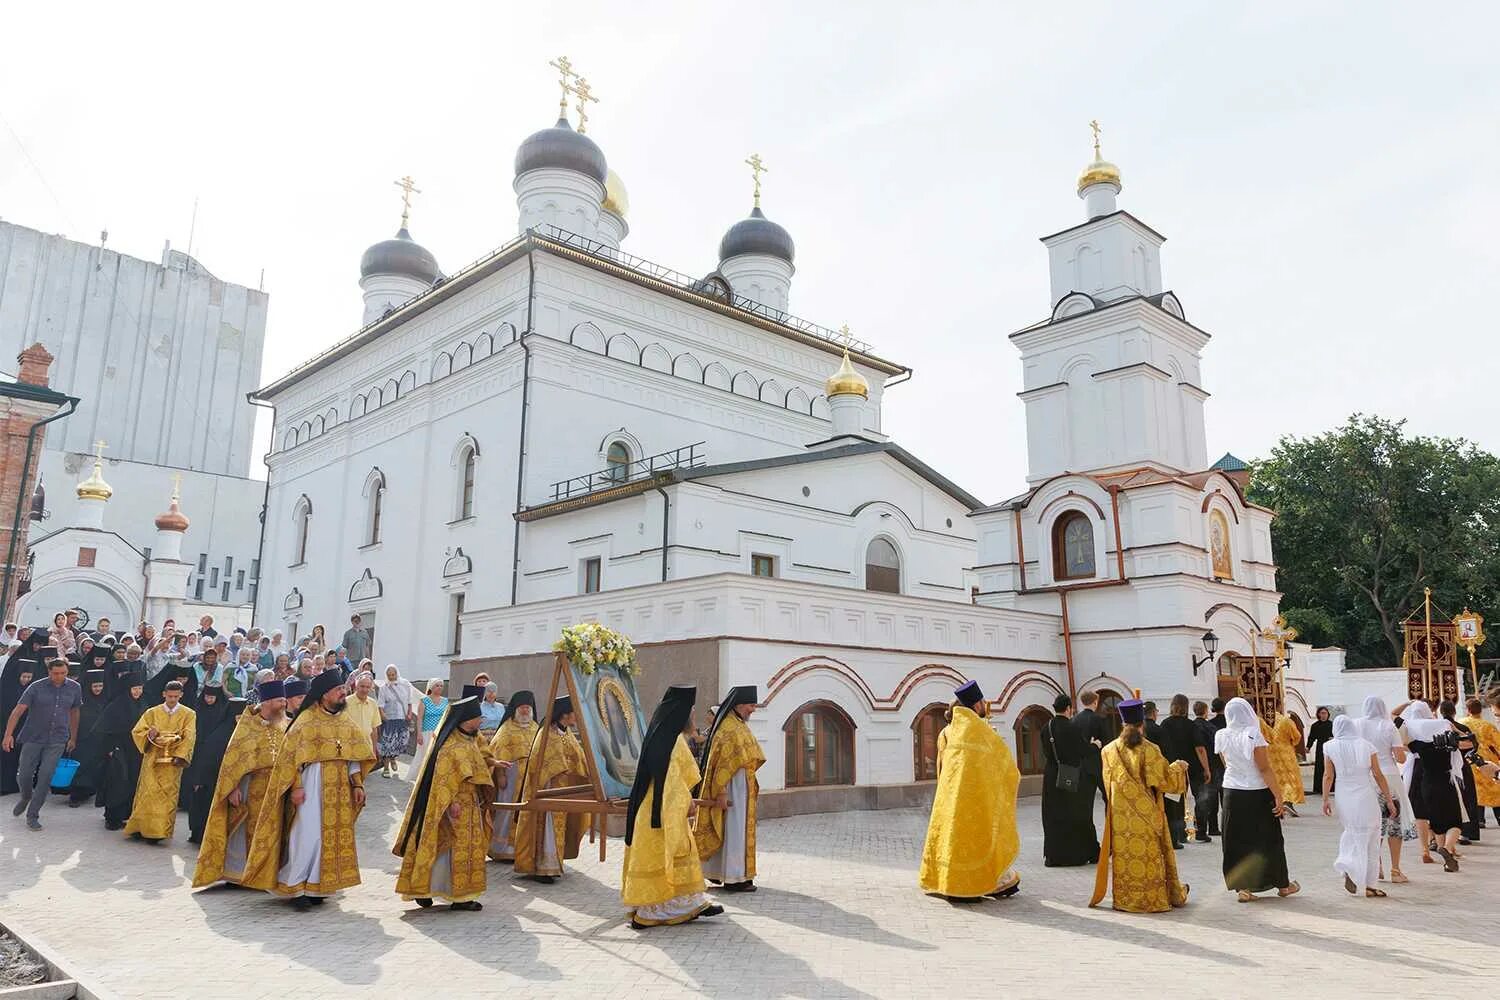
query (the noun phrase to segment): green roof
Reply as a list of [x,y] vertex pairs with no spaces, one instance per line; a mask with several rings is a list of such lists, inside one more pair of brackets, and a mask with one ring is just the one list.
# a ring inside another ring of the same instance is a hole
[[1230,453],[1227,453],[1211,466],[1211,469],[1226,472],[1232,472],[1248,470],[1249,466],[1242,460]]

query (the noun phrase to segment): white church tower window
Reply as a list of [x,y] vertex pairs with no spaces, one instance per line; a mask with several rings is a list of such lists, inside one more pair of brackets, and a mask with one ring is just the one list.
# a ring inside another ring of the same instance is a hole
[[865,563],[865,589],[871,591],[897,594],[901,592],[900,579],[901,575],[900,558],[898,551],[891,541],[883,537],[878,537],[871,540],[867,547]]
[[1093,527],[1085,513],[1078,511],[1070,511],[1060,516],[1053,526],[1052,539],[1054,578],[1059,581],[1093,578],[1096,574],[1095,548]]
[[622,483],[628,480],[631,460],[630,450],[624,442],[615,441],[608,446],[606,458],[606,473],[609,480],[616,483]]
[[294,550],[295,556],[292,566],[299,566],[305,564],[310,528],[310,524],[312,513],[310,500],[304,495],[299,499],[294,507],[293,515],[294,527]]
[[364,545],[375,545],[381,541],[382,519],[384,497],[387,487],[383,473],[376,467],[367,478],[364,494],[367,500],[366,527]]

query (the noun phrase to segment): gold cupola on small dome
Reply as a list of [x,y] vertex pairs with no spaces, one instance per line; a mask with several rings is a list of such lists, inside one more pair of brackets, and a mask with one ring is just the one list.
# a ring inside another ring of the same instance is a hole
[[1094,158],[1079,175],[1076,189],[1080,194],[1088,187],[1099,184],[1111,184],[1117,191],[1122,187],[1120,169],[1114,164],[1103,159],[1099,140],[1100,128],[1098,121],[1091,121],[1090,125],[1094,135]]
[[827,379],[825,385],[827,397],[831,399],[841,395],[855,395],[867,399],[869,388],[868,381],[853,366],[846,346],[839,369]]
[[628,192],[621,178],[613,169],[608,169],[604,186],[605,196],[601,206],[603,210],[614,214],[623,219],[628,217],[629,207],[629,201]]
[[81,499],[107,501],[111,498],[113,491],[102,475],[102,452],[104,445],[102,441],[97,444],[93,471],[90,476],[76,486],[76,497]]

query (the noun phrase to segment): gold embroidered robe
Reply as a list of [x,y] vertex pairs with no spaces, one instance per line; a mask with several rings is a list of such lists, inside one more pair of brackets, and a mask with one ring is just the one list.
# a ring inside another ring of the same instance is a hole
[[[452,903],[476,900],[486,889],[486,855],[491,833],[491,805],[495,794],[486,745],[480,738],[455,729],[438,749],[420,832],[407,838],[420,785],[415,783],[393,846],[393,854],[403,859],[394,890],[405,899],[440,898]],[[432,879],[434,867],[445,855],[450,877],[435,890]],[[457,803],[460,812],[456,819],[449,815],[449,807]],[[405,851],[399,850],[403,839],[407,839]]]
[[[291,725],[268,780],[259,827],[255,832],[241,885],[289,897],[303,893],[325,895],[360,883],[354,824],[360,811],[353,798],[354,783],[361,784],[375,762],[369,734],[343,714],[331,715],[315,704],[303,710]],[[289,838],[299,807],[292,803],[291,793],[302,786],[304,768],[313,763],[321,763],[320,864],[316,879],[283,885],[278,876],[287,854]]]
[[[508,762],[513,766],[508,770],[496,768],[494,772],[494,787],[502,800],[513,801],[505,798],[506,793],[519,793],[521,779],[539,726],[535,720],[522,725],[513,718],[503,723],[489,743],[490,757],[497,762]],[[515,853],[515,831],[516,811],[508,809],[495,809],[493,820],[493,832],[488,856],[497,860],[512,860]]]
[[1262,721],[1262,734],[1267,740],[1269,757],[1272,769],[1286,801],[1296,804],[1304,802],[1306,798],[1301,771],[1297,756],[1297,749],[1301,741],[1301,732],[1288,716],[1278,713],[1274,727],[1269,727]]
[[[1459,721],[1474,733],[1479,754],[1487,762],[1500,764],[1500,730],[1493,724],[1481,718],[1469,716]],[[1473,772],[1477,801],[1480,809],[1500,806],[1500,780],[1490,778],[1474,767]]]
[[[132,730],[132,739],[143,756],[131,814],[124,829],[125,836],[138,833],[145,839],[168,839],[173,835],[184,766],[191,762],[196,740],[195,712],[179,703],[179,707],[169,714],[164,705],[155,706],[144,712]],[[158,744],[150,743],[147,736],[151,727],[159,731]],[[169,743],[163,739],[169,733],[179,738]],[[171,762],[161,763],[162,757],[168,757]]]
[[[238,720],[221,764],[192,882],[194,889],[221,881],[239,882],[239,877],[225,875],[225,858],[230,837],[243,827],[247,845],[252,844],[265,812],[266,796],[272,770],[284,741],[288,722],[285,718],[269,723],[262,719],[253,705]],[[240,787],[248,774],[250,780],[238,806],[229,805],[229,795]]]
[[[523,809],[516,818],[514,867],[517,874],[561,875],[563,860],[576,858],[584,830],[585,816],[580,813],[546,813]],[[531,799],[537,790],[582,784],[587,778],[582,747],[571,731],[552,728],[548,735],[544,759],[538,759],[537,752],[543,734],[539,730],[534,740],[521,791],[521,801]],[[539,844],[539,833],[544,830],[548,816],[552,817],[553,858],[548,862]]]
[[[683,736],[679,735],[673,750],[663,788],[660,828],[652,828],[651,820],[656,788],[649,788],[636,814],[632,842],[625,847],[622,878],[622,900],[629,911],[644,906],[652,906],[705,891],[706,887],[688,814],[693,800],[693,789],[701,778],[698,766]],[[670,921],[675,923],[684,922],[697,914],[689,913]]]
[[1130,749],[1120,736],[1102,750],[1103,780],[1107,795],[1107,809],[1093,896],[1088,905],[1095,906],[1104,898],[1113,869],[1113,908],[1128,912],[1164,912],[1187,903],[1188,889],[1180,883],[1162,798],[1163,793],[1183,794],[1187,789],[1186,764],[1171,765],[1149,739]]
[[[745,875],[748,880],[755,878],[756,808],[758,796],[757,770],[767,761],[760,745],[744,721],[731,709],[728,716],[718,725],[705,767],[700,798],[707,800],[715,799],[725,792],[739,770],[745,770],[748,795],[745,837]],[[693,827],[700,860],[710,859],[723,846],[726,811],[709,807],[700,807]]]
[[923,891],[958,898],[978,898],[1019,881],[1010,870],[1019,852],[1020,842],[1016,824],[1016,797],[1021,776],[1007,743],[986,721],[965,706],[954,706],[950,723],[940,735],[938,743],[939,773],[918,880]]

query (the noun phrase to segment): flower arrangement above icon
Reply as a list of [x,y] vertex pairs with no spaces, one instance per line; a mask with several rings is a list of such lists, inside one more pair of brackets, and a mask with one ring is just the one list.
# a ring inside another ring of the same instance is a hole
[[586,675],[591,675],[599,665],[615,666],[623,673],[632,677],[639,676],[640,666],[634,647],[624,635],[598,623],[585,622],[563,628],[560,639],[552,647]]

